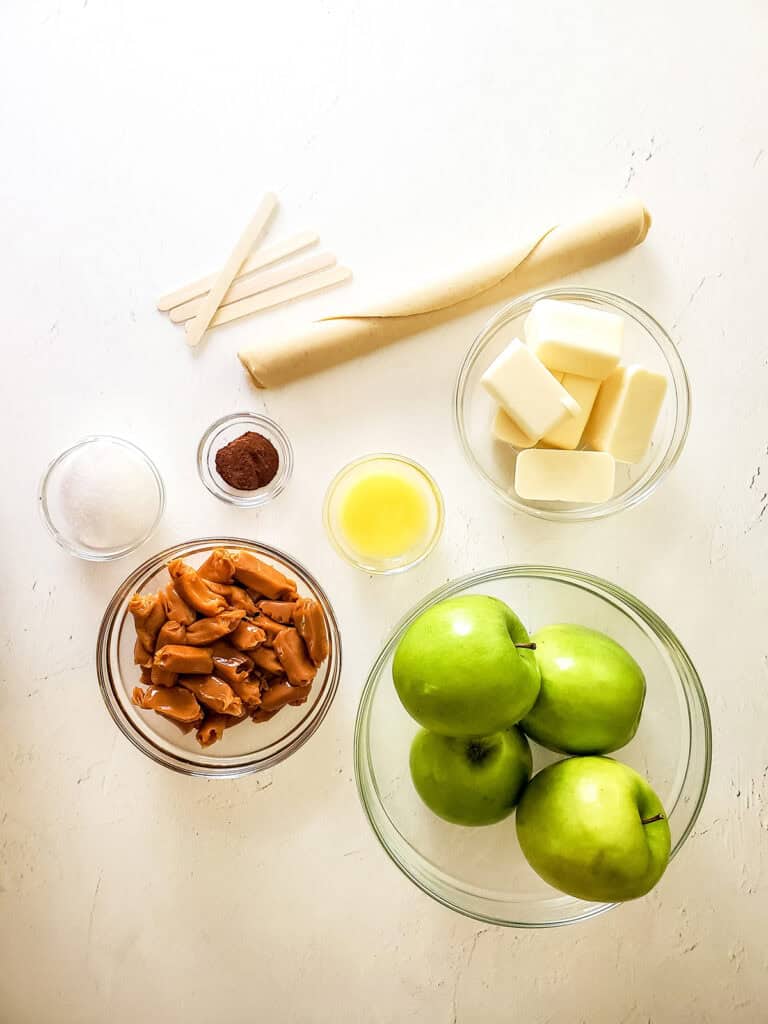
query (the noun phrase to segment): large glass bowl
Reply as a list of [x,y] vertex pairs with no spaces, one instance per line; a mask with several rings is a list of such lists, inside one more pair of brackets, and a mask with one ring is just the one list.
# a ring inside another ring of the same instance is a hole
[[[231,778],[270,768],[294,753],[313,735],[328,711],[336,693],[341,672],[341,645],[338,625],[328,597],[309,571],[289,556],[276,549],[239,538],[224,537],[195,540],[174,546],[154,556],[134,571],[117,590],[104,614],[97,642],[97,669],[99,685],[108,710],[121,732],[140,750],[159,764],[188,775]],[[296,581],[299,595],[317,600],[324,612],[329,638],[329,656],[319,669],[307,702],[299,707],[287,706],[268,722],[258,723],[246,722],[225,732],[222,740],[204,750],[197,742],[194,731],[184,735],[171,723],[158,714],[135,707],[130,700],[134,685],[138,685],[140,671],[133,663],[135,632],[127,604],[134,593],[151,593],[166,585],[169,579],[165,566],[170,559],[180,558],[197,568],[216,547],[246,548]]]
[[[540,518],[563,521],[580,521],[600,518],[633,506],[648,497],[659,485],[681,454],[688,433],[690,418],[690,388],[684,365],[677,348],[663,328],[650,314],[628,299],[609,292],[580,288],[553,288],[526,295],[510,303],[486,324],[470,348],[459,371],[454,394],[454,415],[461,445],[469,464],[502,500],[514,508]],[[624,363],[637,363],[666,377],[668,386],[649,450],[643,460],[635,464],[617,463],[615,493],[609,500],[594,504],[526,500],[513,490],[517,449],[492,437],[491,426],[497,406],[480,382],[482,375],[513,338],[524,339],[524,320],[535,302],[544,298],[564,300],[621,315],[625,318]]]
[[[409,747],[418,727],[401,706],[392,681],[392,659],[399,640],[410,623],[427,608],[450,596],[479,592],[503,599],[518,613],[531,632],[549,623],[576,623],[605,632],[629,650],[642,667],[647,679],[647,696],[640,726],[632,742],[612,755],[644,774],[659,795],[669,816],[673,857],[679,852],[698,816],[708,785],[711,755],[711,728],[706,698],[696,670],[676,637],[654,611],[606,580],[566,569],[531,566],[510,566],[477,573],[447,584],[420,602],[394,631],[372,667],[360,701],[355,730],[355,767],[359,796],[374,831],[394,863],[427,894],[452,909],[482,921],[514,927],[548,927],[580,921],[608,910],[612,905],[585,902],[555,891],[534,873],[523,856],[516,839],[514,815],[493,826],[472,829],[449,824],[434,816],[419,799],[409,774]],[[561,757],[532,744],[535,771]],[[674,886],[676,868],[673,864],[661,884]]]

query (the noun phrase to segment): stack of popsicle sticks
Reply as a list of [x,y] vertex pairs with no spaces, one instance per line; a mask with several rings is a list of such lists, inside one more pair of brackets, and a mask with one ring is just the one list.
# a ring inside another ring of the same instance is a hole
[[235,246],[221,271],[207,276],[163,296],[157,302],[158,309],[168,313],[174,323],[185,324],[186,339],[190,346],[197,346],[209,329],[251,314],[319,292],[348,280],[351,276],[350,269],[336,265],[336,258],[332,253],[323,252],[287,263],[282,262],[316,244],[320,239],[314,232],[303,232],[267,248],[259,249],[277,207],[277,198],[269,192],[263,199],[256,212]]

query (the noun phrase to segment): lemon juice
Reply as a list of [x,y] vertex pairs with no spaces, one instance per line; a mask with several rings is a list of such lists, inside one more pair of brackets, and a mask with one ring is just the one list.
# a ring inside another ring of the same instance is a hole
[[373,558],[393,558],[406,553],[423,542],[429,529],[429,510],[422,490],[402,475],[392,472],[374,471],[353,483],[343,500],[340,511],[340,526],[349,543],[361,556]]

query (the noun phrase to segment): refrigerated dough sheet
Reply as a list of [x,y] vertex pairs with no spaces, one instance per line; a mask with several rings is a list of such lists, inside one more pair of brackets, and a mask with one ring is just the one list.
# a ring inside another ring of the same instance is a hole
[[463,270],[394,298],[384,300],[359,310],[349,309],[311,323],[302,328],[264,340],[239,352],[239,358],[260,388],[274,387],[325,369],[440,324],[481,307],[539,287],[551,281],[619,255],[643,241],[651,224],[650,214],[638,200],[626,199],[583,219],[569,223],[551,225],[531,239],[475,267]]

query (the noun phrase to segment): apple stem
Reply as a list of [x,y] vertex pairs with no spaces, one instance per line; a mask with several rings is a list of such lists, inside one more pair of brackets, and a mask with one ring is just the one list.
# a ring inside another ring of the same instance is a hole
[[528,643],[516,643],[515,647],[519,649],[536,650],[538,646],[533,641]]
[[646,825],[664,819],[664,813],[659,813],[647,819],[641,819],[641,824]]

